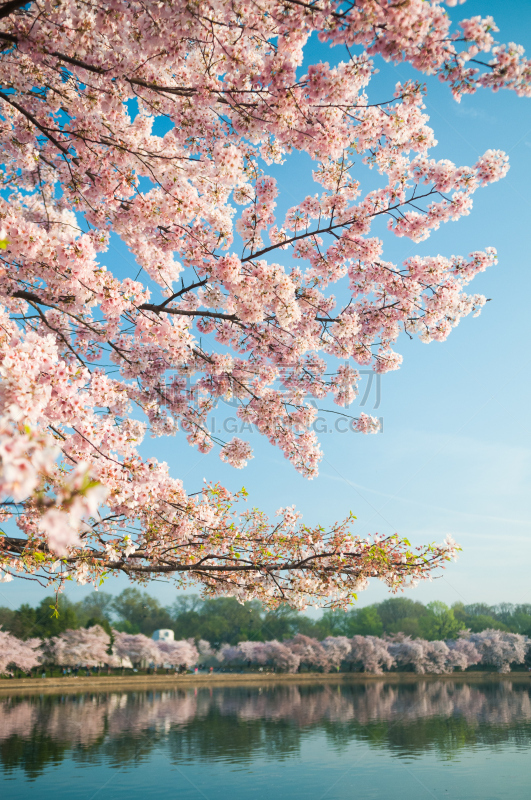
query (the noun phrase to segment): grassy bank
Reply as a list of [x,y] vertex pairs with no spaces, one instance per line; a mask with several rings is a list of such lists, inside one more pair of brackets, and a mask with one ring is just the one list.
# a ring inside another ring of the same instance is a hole
[[379,675],[372,675],[365,673],[302,673],[298,674],[248,673],[170,675],[140,675],[75,677],[4,679],[0,681],[0,695],[46,693],[68,693],[87,692],[167,690],[173,688],[185,689],[190,687],[254,685],[259,686],[279,684],[359,684],[379,682],[396,684],[403,683],[446,681],[473,683],[483,683],[505,681],[531,684],[531,672],[515,672],[504,674],[494,672],[478,671],[462,673],[418,675],[410,672],[404,673],[396,672]]

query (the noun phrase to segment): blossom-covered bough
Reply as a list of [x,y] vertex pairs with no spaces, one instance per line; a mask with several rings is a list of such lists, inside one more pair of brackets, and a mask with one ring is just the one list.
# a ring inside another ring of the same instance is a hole
[[[374,56],[405,62],[448,83],[456,98],[483,87],[530,95],[531,67],[518,45],[495,45],[493,19],[470,18],[455,29],[439,0],[333,2],[289,0],[125,1],[40,0],[0,4],[0,145],[2,156],[0,207],[0,445],[3,518],[13,517],[1,539],[0,574],[61,583],[68,578],[95,583],[120,571],[139,581],[163,572],[203,584],[207,593],[224,593],[276,603],[344,605],[374,575],[394,589],[427,575],[456,553],[452,541],[415,550],[396,536],[360,540],[351,532],[352,517],[328,529],[304,527],[292,508],[280,509],[278,523],[257,510],[238,511],[239,496],[216,484],[189,495],[163,462],[140,457],[138,448],[147,429],[153,437],[182,433],[203,454],[218,446],[221,458],[239,469],[252,457],[250,445],[239,438],[221,442],[209,426],[210,413],[222,397],[238,404],[238,416],[279,448],[302,475],[315,477],[321,455],[313,424],[317,405],[329,397],[346,410],[356,396],[359,374],[352,364],[370,365],[380,372],[398,368],[402,357],[392,349],[401,331],[426,341],[443,340],[466,314],[479,312],[486,298],[464,291],[471,279],[497,259],[493,248],[464,257],[412,257],[399,266],[386,260],[375,227],[385,219],[391,231],[419,243],[442,224],[470,212],[474,190],[505,175],[507,156],[491,149],[471,167],[431,159],[427,151],[436,142],[423,107],[424,86],[419,82],[398,83],[393,97],[368,98]],[[277,186],[268,169],[295,150],[313,159],[316,194],[301,199],[278,220],[275,215]],[[324,47],[339,45],[344,61],[302,67],[304,46],[315,32]],[[114,273],[104,264],[111,234],[120,237],[139,267]],[[364,192],[355,174],[358,160],[382,175],[382,188]],[[349,420],[353,431],[376,432],[378,421],[364,414]],[[153,132],[156,118],[164,119],[166,134]]]

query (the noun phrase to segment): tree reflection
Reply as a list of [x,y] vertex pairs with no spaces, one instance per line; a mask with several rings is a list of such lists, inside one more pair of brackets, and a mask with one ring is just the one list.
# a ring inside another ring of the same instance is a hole
[[197,760],[247,762],[260,755],[282,761],[298,753],[303,737],[315,731],[322,733],[333,748],[341,751],[357,741],[401,755],[416,756],[432,748],[448,758],[463,748],[511,743],[519,747],[531,744],[531,688],[508,682],[474,685],[463,682],[418,682],[404,686],[382,682],[351,686],[298,686],[210,688],[148,692],[104,693],[31,697],[11,697],[0,700],[0,762],[7,773],[20,767],[30,779],[67,757],[81,763],[106,763],[114,767],[133,765],[150,758],[153,751],[160,750],[174,763],[182,764]]

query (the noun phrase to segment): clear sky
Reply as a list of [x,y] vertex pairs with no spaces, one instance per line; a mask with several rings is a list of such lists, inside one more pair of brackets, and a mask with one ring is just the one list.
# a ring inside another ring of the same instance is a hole
[[[321,440],[324,453],[320,476],[308,483],[266,442],[251,436],[256,458],[242,472],[221,463],[215,451],[205,457],[188,447],[184,438],[145,441],[142,452],[168,462],[174,476],[183,478],[188,491],[198,490],[204,478],[218,480],[234,490],[245,484],[252,503],[273,514],[278,507],[295,503],[309,524],[344,518],[350,510],[358,517],[357,532],[400,533],[416,544],[441,540],[450,532],[464,549],[457,563],[449,565],[442,578],[422,584],[408,595],[424,602],[437,599],[445,601],[531,603],[531,523],[529,511],[531,459],[529,350],[530,312],[526,305],[531,294],[531,101],[504,90],[496,94],[483,91],[455,103],[447,87],[432,79],[428,83],[427,110],[439,144],[429,155],[469,166],[489,147],[509,153],[511,168],[506,179],[476,192],[472,215],[442,227],[420,246],[374,229],[385,240],[385,259],[400,262],[414,253],[447,256],[495,246],[500,263],[475,279],[470,288],[491,298],[478,319],[466,318],[444,343],[423,344],[403,338],[395,348],[405,357],[401,370],[382,376],[379,393],[375,378],[370,388],[365,374],[359,401],[368,389],[363,410],[383,418],[383,434],[367,436],[334,430],[334,415],[323,415]],[[500,28],[497,40],[521,43],[531,55],[531,3],[521,0],[471,0],[450,12],[454,19],[491,14]],[[280,212],[319,188],[312,182],[310,160],[297,156],[269,171],[279,180]],[[38,602],[46,591],[23,580],[0,585],[0,605],[16,607],[22,602]],[[379,64],[381,72],[370,85],[370,101],[389,99],[396,81],[413,75],[412,69]],[[137,271],[120,244],[103,257],[106,264],[120,273]],[[225,426],[227,440],[236,416],[230,406],[219,406],[215,414],[217,428]],[[386,587],[374,581],[358,600],[362,606],[387,597]],[[166,581],[152,583],[147,589],[164,602],[172,602],[176,590]],[[339,48],[325,52],[315,45],[310,60],[337,61],[346,58]],[[372,188],[378,176],[360,166],[358,177],[364,189]],[[128,585],[126,579],[110,580],[103,589],[115,593]],[[88,589],[71,587],[66,592],[71,599],[80,599]]]

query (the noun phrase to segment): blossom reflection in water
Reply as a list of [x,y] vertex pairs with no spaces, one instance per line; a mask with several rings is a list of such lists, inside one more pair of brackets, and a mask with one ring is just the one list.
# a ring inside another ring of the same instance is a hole
[[[149,731],[159,735],[207,727],[212,720],[254,721],[263,725],[281,721],[300,731],[310,726],[329,728],[335,722],[347,727],[345,735],[362,736],[364,727],[383,722],[403,727],[422,720],[460,720],[472,727],[506,729],[531,723],[531,691],[528,685],[503,681],[477,685],[453,682],[418,682],[405,685],[387,684],[383,682],[352,686],[297,686],[216,688],[120,693],[115,692],[0,699],[0,742],[5,743],[14,737],[22,741],[41,736],[74,748],[98,749],[105,743],[107,752],[112,751],[112,740],[138,737]],[[219,756],[224,751],[221,741]]]

